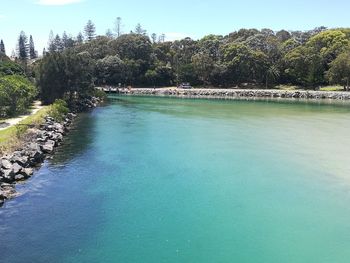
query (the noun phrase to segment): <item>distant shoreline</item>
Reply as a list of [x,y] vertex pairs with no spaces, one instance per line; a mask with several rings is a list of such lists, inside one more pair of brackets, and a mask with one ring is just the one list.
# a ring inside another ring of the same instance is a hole
[[128,95],[144,95],[167,96],[208,98],[279,98],[294,99],[333,100],[350,100],[350,92],[340,91],[326,91],[292,90],[253,89],[216,89],[194,88],[190,89],[170,88],[133,88],[129,89],[118,89],[112,93]]

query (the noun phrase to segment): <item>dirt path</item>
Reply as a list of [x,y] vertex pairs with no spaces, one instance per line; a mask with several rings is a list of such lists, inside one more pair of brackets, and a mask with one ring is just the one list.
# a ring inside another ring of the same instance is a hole
[[[34,101],[34,102],[30,110],[30,113],[28,114],[19,116],[15,118],[7,119],[0,121],[0,131],[3,130],[4,130],[17,124],[28,117],[34,114],[38,111],[44,107],[41,105],[41,101]],[[2,127],[1,123],[6,125],[6,127]]]

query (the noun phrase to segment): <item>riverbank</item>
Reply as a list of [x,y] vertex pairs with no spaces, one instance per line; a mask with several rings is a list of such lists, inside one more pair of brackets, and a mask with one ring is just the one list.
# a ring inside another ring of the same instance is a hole
[[288,90],[256,89],[208,89],[202,88],[198,89],[196,88],[190,89],[168,88],[160,88],[156,89],[150,88],[134,88],[130,89],[118,89],[119,94],[132,95],[144,95],[167,96],[175,96],[195,98],[195,97],[206,98],[277,98],[300,99],[319,99],[342,100],[350,100],[350,92],[332,91],[320,91],[298,90]]
[[[71,112],[66,114],[63,114],[59,112],[46,111],[44,116],[38,116],[41,118],[40,123],[26,123],[23,127],[25,130],[24,136],[17,138],[19,140],[18,147],[13,151],[7,153],[0,158],[0,207],[4,202],[5,200],[15,197],[17,194],[15,186],[17,182],[23,181],[31,177],[36,169],[38,169],[45,159],[54,153],[55,148],[61,144],[65,135],[69,132],[70,127],[77,114]],[[98,98],[92,97],[93,98],[84,100],[84,103],[79,102],[79,107],[86,108],[92,108],[97,106],[100,101]],[[52,114],[57,115],[58,112],[60,116],[56,116],[57,120],[50,115]],[[81,107],[83,103],[85,107]],[[18,127],[10,127],[14,129]]]

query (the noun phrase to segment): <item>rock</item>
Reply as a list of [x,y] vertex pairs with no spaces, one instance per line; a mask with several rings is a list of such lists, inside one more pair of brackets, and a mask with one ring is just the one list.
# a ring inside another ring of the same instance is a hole
[[15,180],[18,181],[22,181],[26,179],[26,177],[24,175],[20,174],[16,174],[15,176]]
[[21,173],[19,172],[24,168],[22,166],[17,163],[15,163],[12,165],[12,169],[14,173],[15,174]]
[[26,167],[28,163],[28,156],[23,155],[21,156],[15,156],[11,159],[16,163],[17,163],[23,167]]
[[44,144],[46,145],[50,145],[54,147],[56,144],[56,142],[55,141],[50,139],[51,140],[46,140],[48,141]]
[[40,145],[37,143],[32,142],[32,143],[29,144],[27,148],[34,151],[40,151]]
[[2,200],[8,199],[15,196],[16,194],[15,188],[13,184],[3,183],[2,183],[0,187],[0,199],[4,199]]
[[54,146],[50,144],[46,144],[42,146],[42,149],[44,153],[52,153],[54,149]]
[[13,170],[11,169],[2,169],[2,173],[3,181],[6,182],[13,182],[15,174]]
[[7,169],[11,169],[12,167],[12,166],[11,162],[7,159],[1,159],[0,161],[1,163],[0,168],[3,167],[1,168]]
[[21,174],[27,178],[28,178],[33,175],[34,171],[32,168],[24,168],[23,170],[22,168]]

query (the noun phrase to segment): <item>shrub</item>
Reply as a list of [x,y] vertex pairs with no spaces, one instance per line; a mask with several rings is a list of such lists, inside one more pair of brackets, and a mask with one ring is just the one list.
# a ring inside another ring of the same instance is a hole
[[69,108],[68,107],[67,102],[61,99],[57,99],[51,106],[49,111],[48,114],[48,115],[52,117],[56,120],[58,121],[62,121],[65,115],[69,112]]

